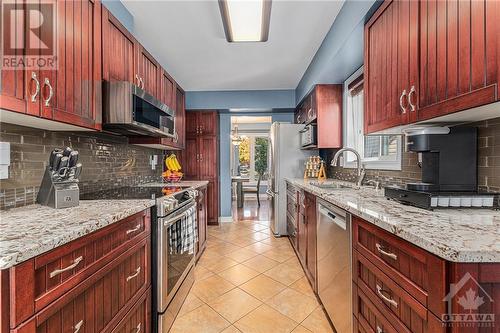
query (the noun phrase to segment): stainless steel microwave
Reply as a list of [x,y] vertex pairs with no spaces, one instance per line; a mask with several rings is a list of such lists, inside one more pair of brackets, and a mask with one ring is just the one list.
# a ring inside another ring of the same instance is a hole
[[317,125],[315,124],[308,124],[298,133],[300,133],[300,137],[301,147],[304,148],[316,148],[317,146]]
[[142,89],[130,82],[126,81],[115,81],[113,82],[104,82],[103,124],[103,128],[112,132],[130,136],[175,137],[175,111]]

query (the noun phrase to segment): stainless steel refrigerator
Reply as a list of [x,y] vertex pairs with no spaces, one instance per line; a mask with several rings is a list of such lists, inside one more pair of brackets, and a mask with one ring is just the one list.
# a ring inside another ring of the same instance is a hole
[[302,178],[304,173],[304,164],[308,157],[317,154],[317,150],[300,150],[300,137],[299,132],[305,125],[274,122],[271,127],[268,150],[268,163],[269,169],[267,194],[270,200],[271,218],[271,228],[275,236],[282,236],[287,235],[286,208],[286,191],[285,178]]

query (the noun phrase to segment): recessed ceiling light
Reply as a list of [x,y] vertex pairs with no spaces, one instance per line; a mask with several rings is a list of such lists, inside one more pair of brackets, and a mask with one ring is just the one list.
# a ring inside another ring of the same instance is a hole
[[271,5],[271,0],[219,0],[219,6],[221,14],[227,42],[263,42],[268,41]]

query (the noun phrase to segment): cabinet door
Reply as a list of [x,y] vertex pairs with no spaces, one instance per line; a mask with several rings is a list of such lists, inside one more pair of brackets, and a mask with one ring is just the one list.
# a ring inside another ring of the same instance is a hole
[[102,41],[104,46],[102,55],[103,75],[103,79],[107,81],[127,81],[139,85],[134,67],[136,62],[137,53],[134,50],[135,39],[105,7],[102,8]]
[[159,65],[156,61],[141,45],[136,42],[136,46],[138,54],[137,64],[136,71],[139,77],[141,82],[140,86],[148,93],[157,98],[160,98],[159,87],[160,75],[161,69]]
[[499,1],[455,0],[440,1],[434,0],[421,0],[420,5],[420,78],[418,119],[427,119],[490,103],[496,100],[499,70],[498,63],[498,36],[500,32],[498,23],[500,7]]
[[176,90],[175,96],[176,100],[175,104],[176,106],[176,122],[175,127],[176,125],[176,132],[177,136],[174,142],[175,147],[182,149],[185,147],[185,138],[186,134],[185,125],[185,94],[183,90],[177,85]]
[[[0,108],[23,113],[27,113],[27,106],[28,100],[32,105],[31,97],[36,91],[35,79],[38,79],[38,71],[29,71],[25,72],[24,66],[19,66],[16,70],[3,68],[0,72]],[[25,53],[24,45],[20,39],[16,39],[9,42],[14,44],[14,54],[8,56],[8,58],[22,59]],[[22,25],[22,19],[16,15],[13,15],[12,19],[15,20],[11,23],[17,27]],[[11,3],[15,6],[15,9],[21,10],[23,7],[23,1],[18,0]],[[35,103],[38,105],[39,96],[35,99]],[[35,108],[36,115],[39,115],[39,109]],[[32,73],[36,74],[33,80],[32,78]],[[4,37],[8,38],[11,36],[6,36]]]
[[297,235],[298,241],[297,239],[298,249],[298,256],[303,265],[306,266],[307,256],[307,216],[305,216],[305,207],[304,205],[305,201],[304,192],[300,190],[298,197],[298,215],[297,226],[298,230]]
[[41,113],[42,117],[79,126],[100,129],[101,127],[101,98],[102,94],[101,81],[101,3],[90,0],[83,1],[54,1],[56,12],[57,40],[56,44],[57,70],[40,70],[41,98]]
[[198,245],[198,257],[202,252],[206,245],[207,235],[207,188],[206,187],[199,189],[198,206],[198,236],[199,240]]
[[307,266],[314,289],[316,289],[316,276],[317,256],[316,249],[317,245],[316,234],[317,234],[316,230],[317,226],[316,221],[316,197],[312,194],[305,192],[306,204],[306,209],[305,213],[307,221]]
[[208,224],[213,224],[218,225],[219,209],[219,183],[217,180],[213,180],[209,182],[207,188],[207,218]]
[[188,180],[195,180],[199,179],[198,171],[199,169],[199,159],[198,146],[198,142],[197,138],[186,138],[186,145],[185,149],[182,153],[182,165],[184,174],[184,178]]
[[215,111],[203,111],[199,113],[198,123],[199,127],[199,134],[204,135],[217,135],[217,112]]
[[196,111],[192,111],[190,112],[186,112],[185,115],[185,133],[186,137],[190,137],[197,136],[199,131],[198,126],[198,112]]
[[405,124],[409,121],[410,108],[408,97],[412,86],[416,86],[416,78],[418,66],[417,59],[418,36],[417,32],[418,2],[406,0],[400,1],[388,1],[383,3],[365,27],[365,95],[364,118],[365,134]]
[[175,110],[176,107],[175,102],[175,82],[171,76],[164,70],[162,70],[161,79],[161,83],[160,100],[164,103],[171,108]]
[[199,168],[199,179],[205,180],[217,178],[217,146],[218,141],[216,136],[203,136],[198,139]]

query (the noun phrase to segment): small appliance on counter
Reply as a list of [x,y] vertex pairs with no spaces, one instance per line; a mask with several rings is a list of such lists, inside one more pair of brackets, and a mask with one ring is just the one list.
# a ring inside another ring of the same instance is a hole
[[426,209],[443,208],[464,208],[468,207],[483,208],[498,208],[498,195],[494,193],[482,192],[477,191],[477,129],[473,127],[420,127],[406,130],[408,151],[419,153],[419,161],[422,171],[422,183],[409,183],[404,187],[393,186],[385,187],[385,197],[403,203]]
[[78,162],[79,155],[78,151],[74,151],[69,146],[64,149],[55,149],[50,153],[49,160],[49,164],[46,168],[37,197],[37,203],[54,208],[65,208],[74,207],[79,205],[79,193],[78,178],[82,170],[82,164]]

